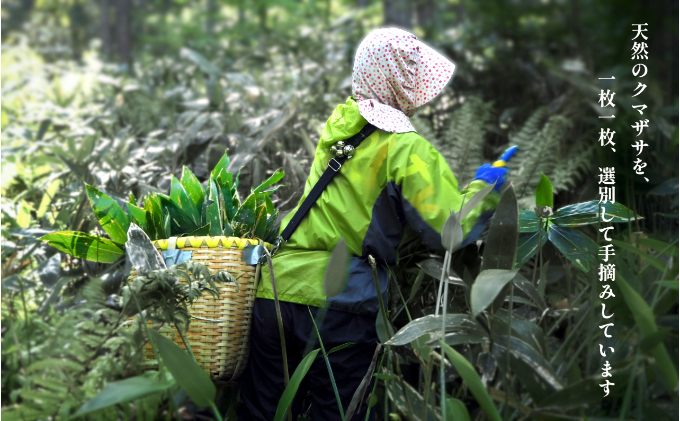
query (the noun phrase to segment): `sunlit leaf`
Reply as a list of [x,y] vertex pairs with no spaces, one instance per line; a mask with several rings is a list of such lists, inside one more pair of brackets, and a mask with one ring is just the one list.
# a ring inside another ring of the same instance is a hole
[[268,179],[264,181],[252,191],[255,193],[259,193],[262,192],[276,183],[284,177],[285,173],[279,168]]
[[184,165],[183,170],[182,177],[180,182],[184,189],[191,199],[196,209],[200,209],[204,201],[205,197],[205,192],[200,182],[192,172]]
[[86,185],[87,194],[93,211],[102,228],[110,237],[113,241],[119,244],[124,244],[127,239],[127,232],[130,222],[128,217],[118,203],[105,194],[90,185]]
[[537,207],[553,207],[553,188],[552,184],[548,178],[542,173],[540,180],[535,190],[535,203]]
[[201,218],[199,210],[181,183],[176,177],[172,176],[171,179],[171,186],[170,197],[175,206],[181,210],[186,216],[190,218],[193,223],[196,227],[200,226]]
[[41,240],[46,241],[52,246],[70,255],[92,261],[104,263],[112,263],[125,254],[122,246],[117,244],[110,240],[105,238],[93,236],[86,233],[70,231],[61,231],[42,236]]

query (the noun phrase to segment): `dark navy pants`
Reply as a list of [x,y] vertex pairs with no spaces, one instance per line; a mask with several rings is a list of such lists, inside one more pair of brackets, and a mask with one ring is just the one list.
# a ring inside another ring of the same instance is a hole
[[[251,345],[248,365],[239,382],[239,387],[241,402],[238,408],[238,416],[241,421],[252,420],[271,421],[274,417],[278,403],[284,389],[283,369],[280,338],[274,300],[257,298],[254,304],[251,331]],[[335,310],[327,310],[319,329],[326,352],[339,345],[349,342],[356,344],[330,354],[329,359],[344,411],[346,411],[354,393],[369,368],[378,340],[375,328],[376,316],[361,315]],[[308,390],[312,393],[311,419],[317,421],[340,420],[339,410],[325,362],[320,352],[303,381],[291,407],[294,421],[306,408],[301,407]],[[319,308],[288,302],[280,302],[285,335],[289,371],[290,377],[304,356],[306,350],[320,348],[309,311],[316,317]],[[367,408],[366,399],[372,389],[372,382],[363,400],[361,411],[354,416],[353,420],[364,420]],[[312,338],[311,349],[307,342]]]

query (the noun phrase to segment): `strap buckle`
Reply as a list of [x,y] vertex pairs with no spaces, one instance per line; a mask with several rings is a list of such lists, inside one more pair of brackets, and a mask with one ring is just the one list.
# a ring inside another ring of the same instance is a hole
[[275,255],[278,250],[280,246],[286,242],[286,240],[284,240],[282,236],[278,236],[275,241],[273,245],[271,253],[270,253],[272,257]]
[[[334,158],[333,158],[329,160],[328,167],[332,169],[333,171],[338,172],[340,169],[342,165],[341,163]],[[331,166],[331,164],[333,161],[337,167],[336,169],[332,164]]]

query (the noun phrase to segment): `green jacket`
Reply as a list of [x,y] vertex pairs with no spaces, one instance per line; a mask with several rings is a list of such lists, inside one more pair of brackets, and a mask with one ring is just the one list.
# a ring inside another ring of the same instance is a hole
[[[358,146],[352,159],[347,160],[288,241],[272,259],[279,300],[321,307],[327,304],[329,308],[357,313],[378,313],[378,303],[371,269],[366,258],[371,253],[379,264],[379,277],[382,293],[386,293],[389,280],[387,270],[382,262],[395,266],[397,259],[396,252],[406,224],[410,224],[430,247],[442,250],[440,232],[451,211],[461,209],[464,193],[467,200],[488,184],[480,180],[472,181],[464,191],[459,191],[457,180],[442,156],[430,143],[414,132],[392,133],[378,129]],[[350,96],[344,104],[338,105],[325,125],[300,204],[324,172],[331,157],[329,149],[335,142],[349,138],[358,132],[368,122],[360,115],[357,103]],[[323,294],[322,283],[330,253],[342,237],[345,238],[350,255],[346,285],[342,293],[329,299]],[[486,218],[497,206],[500,196],[494,191],[463,220],[463,234],[467,235],[483,213]],[[274,299],[268,267],[263,264],[261,280],[258,286],[257,297]],[[285,227],[297,210],[297,207],[282,220],[281,230]]]

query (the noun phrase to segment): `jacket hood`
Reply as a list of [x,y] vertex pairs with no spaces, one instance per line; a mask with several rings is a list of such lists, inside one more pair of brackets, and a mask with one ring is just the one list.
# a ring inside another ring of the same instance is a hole
[[337,106],[327,121],[322,133],[319,144],[319,148],[328,148],[333,145],[336,141],[347,139],[359,132],[363,126],[369,122],[360,114],[358,105],[352,97],[348,97],[345,103]]

